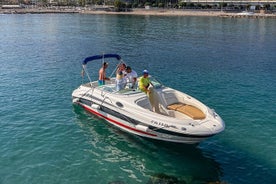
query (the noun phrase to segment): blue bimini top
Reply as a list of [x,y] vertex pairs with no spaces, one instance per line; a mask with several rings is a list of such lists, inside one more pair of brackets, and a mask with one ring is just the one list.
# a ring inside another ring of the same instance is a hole
[[96,55],[88,57],[83,60],[82,64],[85,65],[89,62],[95,60],[107,58],[116,58],[117,60],[121,60],[121,56],[120,56],[117,54],[104,54],[102,55]]

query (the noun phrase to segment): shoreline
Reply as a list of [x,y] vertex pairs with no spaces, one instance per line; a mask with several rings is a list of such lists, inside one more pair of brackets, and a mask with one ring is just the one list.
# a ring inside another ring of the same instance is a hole
[[98,11],[86,10],[79,13],[88,14],[96,14],[117,15],[139,15],[160,16],[193,16],[214,17],[241,17],[262,18],[272,17],[270,18],[276,18],[276,14],[255,13],[249,15],[223,11],[217,10],[190,10],[184,9],[186,10],[168,9],[160,9],[156,10],[152,9],[151,10],[139,9],[134,9],[133,11],[127,12],[111,12],[96,10]]
[[276,18],[276,14],[261,13],[247,14],[228,12],[217,10],[196,10],[180,9],[182,10],[176,9],[152,9],[148,10],[144,9],[133,9],[132,11],[124,12],[107,11],[103,10],[85,10],[63,9],[46,9],[33,8],[29,9],[0,9],[0,14],[62,14],[69,13],[67,14],[74,13],[84,14],[101,15],[127,15],[160,16],[191,16],[214,17],[223,17],[238,18],[242,17],[257,18]]

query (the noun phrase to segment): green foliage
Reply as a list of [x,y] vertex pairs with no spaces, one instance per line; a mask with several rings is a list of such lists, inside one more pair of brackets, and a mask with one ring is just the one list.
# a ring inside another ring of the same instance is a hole
[[266,10],[269,10],[270,8],[270,4],[265,4],[264,6]]
[[191,7],[195,7],[195,4],[193,3],[189,3],[188,6]]
[[132,4],[133,9],[134,8],[137,8],[138,7],[138,3],[136,2]]
[[96,0],[96,4],[99,5],[103,5],[104,3],[104,1],[102,0]]
[[151,6],[153,4],[151,2],[147,2],[146,1],[145,6]]
[[220,4],[220,7],[224,7],[222,8],[227,7],[227,3],[222,2],[218,4]]
[[179,5],[180,8],[183,8],[187,6],[187,3],[185,2],[180,2]]
[[114,2],[114,6],[116,11],[123,11],[124,8],[126,8],[126,4],[120,0],[115,0]]
[[79,6],[85,6],[85,2],[86,4],[85,0],[78,0]]
[[164,3],[158,3],[158,7],[160,8],[164,8]]

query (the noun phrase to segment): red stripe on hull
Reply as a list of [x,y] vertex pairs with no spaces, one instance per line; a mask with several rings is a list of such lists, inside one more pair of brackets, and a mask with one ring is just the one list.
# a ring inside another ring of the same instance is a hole
[[134,128],[126,125],[117,121],[107,117],[87,107],[86,106],[79,103],[79,105],[81,105],[85,110],[89,111],[89,112],[101,117],[113,123],[114,124],[118,125],[127,129],[140,133],[151,136],[157,136],[157,135],[145,132]]

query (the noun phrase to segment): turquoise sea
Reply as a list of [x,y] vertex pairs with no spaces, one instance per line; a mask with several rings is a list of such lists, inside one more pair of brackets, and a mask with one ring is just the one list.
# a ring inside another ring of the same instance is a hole
[[[112,15],[52,14],[26,14],[24,15],[0,15],[0,170],[0,184],[7,184],[130,184],[172,183],[201,184],[272,184],[276,182],[276,45],[276,19],[227,18],[213,17],[184,17]],[[80,63],[85,57],[103,53],[117,53],[140,74],[143,69],[148,69],[152,75],[158,78],[166,85],[188,93],[217,111],[226,123],[225,131],[195,146],[155,142],[124,133],[109,125],[103,120],[89,114],[79,107],[72,105],[70,93],[82,83]]]

